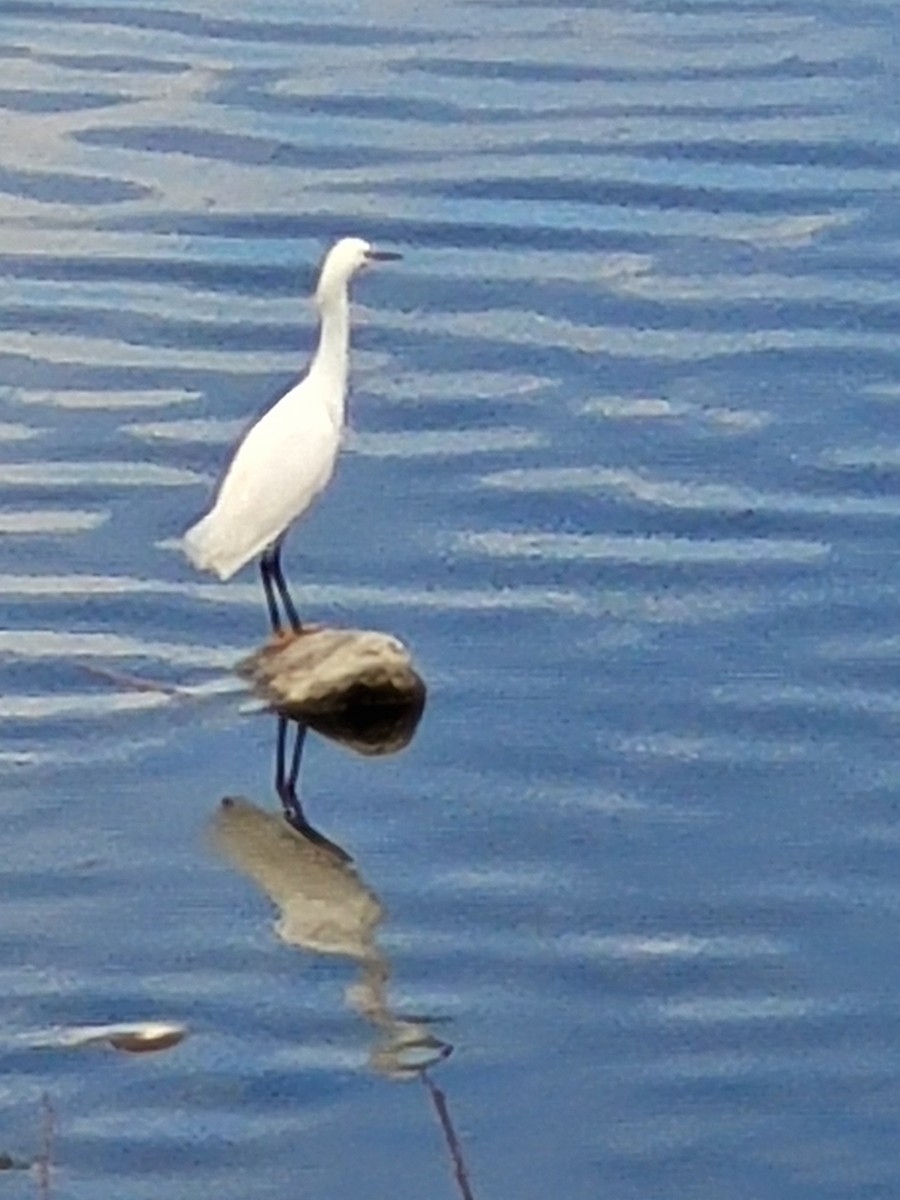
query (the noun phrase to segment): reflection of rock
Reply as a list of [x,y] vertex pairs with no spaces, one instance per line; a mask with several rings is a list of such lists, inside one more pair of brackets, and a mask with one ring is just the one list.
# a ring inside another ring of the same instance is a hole
[[395,753],[405,748],[412,739],[424,709],[425,695],[424,686],[421,695],[408,703],[400,705],[374,705],[362,703],[351,706],[338,713],[317,715],[309,718],[308,725],[321,735],[335,741],[361,754],[373,756]]
[[409,652],[397,639],[377,631],[343,630],[319,627],[273,639],[240,663],[237,671],[250,681],[254,691],[281,715],[303,723],[363,754],[382,754],[400,750],[411,740],[424,708],[426,691],[423,681],[412,666]]
[[321,953],[343,955],[360,963],[359,978],[345,990],[347,1004],[377,1028],[381,1035],[370,1056],[371,1065],[381,1073],[397,1077],[416,1072],[445,1056],[449,1048],[430,1033],[425,1022],[398,1019],[388,1009],[387,986],[390,970],[388,961],[375,942],[375,934],[384,912],[378,899],[349,863],[326,847],[315,844],[277,815],[264,811],[243,798],[225,798],[212,824],[215,842],[235,867],[255,881],[279,910],[274,932],[286,943]]

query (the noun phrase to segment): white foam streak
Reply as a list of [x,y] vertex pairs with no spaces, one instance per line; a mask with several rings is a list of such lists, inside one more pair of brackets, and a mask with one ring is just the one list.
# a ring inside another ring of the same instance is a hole
[[98,528],[109,519],[109,513],[87,510],[74,510],[35,509],[22,511],[4,510],[0,511],[0,534],[17,535],[52,535],[82,533]]
[[0,486],[41,487],[45,488],[83,486],[93,489],[106,485],[118,487],[178,487],[210,483],[209,477],[192,470],[144,462],[112,461],[37,461],[0,464]]
[[777,491],[763,491],[739,485],[660,479],[626,468],[582,467],[534,467],[498,471],[482,477],[484,486],[520,492],[565,492],[602,493],[661,508],[733,513],[767,512],[836,517],[900,517],[900,499],[890,496],[867,496],[817,495],[808,493]]
[[727,564],[733,566],[778,563],[815,564],[827,559],[830,551],[828,544],[796,539],[753,538],[741,539],[707,539],[659,535],[634,536],[490,531],[459,533],[453,539],[454,549],[501,558],[520,558],[553,561],[605,561],[649,565],[682,564]]

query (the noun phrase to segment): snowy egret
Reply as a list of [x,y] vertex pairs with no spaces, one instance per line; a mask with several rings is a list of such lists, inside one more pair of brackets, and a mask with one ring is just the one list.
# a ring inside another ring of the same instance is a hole
[[322,262],[314,297],[320,320],[318,343],[306,375],[276,402],[253,424],[235,449],[210,511],[187,531],[182,542],[186,555],[197,568],[212,571],[225,581],[257,555],[272,629],[282,630],[276,593],[294,630],[302,626],[286,585],[280,559],[281,543],[287,531],[328,484],[334,469],[344,424],[349,352],[349,284],[356,271],[372,262],[399,259],[398,253],[376,250],[365,240],[348,237],[335,242]]

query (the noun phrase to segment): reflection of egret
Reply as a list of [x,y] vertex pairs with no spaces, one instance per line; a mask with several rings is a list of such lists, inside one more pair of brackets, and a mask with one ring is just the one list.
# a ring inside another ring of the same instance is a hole
[[225,798],[215,817],[213,833],[217,845],[235,866],[259,885],[279,911],[274,930],[283,942],[320,953],[347,956],[360,964],[359,977],[345,990],[347,1004],[374,1026],[380,1035],[370,1054],[371,1066],[384,1075],[399,1076],[418,1072],[449,1054],[449,1046],[432,1035],[423,1019],[403,1019],[391,1013],[386,992],[391,966],[374,939],[384,911],[378,899],[338,849],[312,840],[298,829],[242,798]]
[[314,297],[321,319],[318,344],[306,376],[267,410],[242,439],[221,482],[213,509],[186,532],[183,548],[194,565],[227,580],[257,554],[272,628],[282,629],[278,598],[291,625],[298,630],[301,623],[288,591],[280,560],[281,542],[288,528],[310,505],[331,479],[343,429],[349,353],[349,282],[356,272],[372,261],[399,258],[397,254],[377,251],[361,238],[341,238],[323,260]]

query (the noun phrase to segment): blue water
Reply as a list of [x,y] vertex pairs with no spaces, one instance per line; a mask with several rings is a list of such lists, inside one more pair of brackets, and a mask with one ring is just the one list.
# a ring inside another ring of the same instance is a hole
[[[475,1199],[892,1200],[898,1195],[900,728],[897,537],[900,520],[900,89],[895,63],[900,13],[893,2],[622,0],[616,3],[260,4],[14,2],[0,13],[4,148],[0,182],[0,709],[3,825],[1,1149],[24,1161],[40,1152],[42,1112],[55,1112],[53,1196],[409,1198],[462,1196],[430,1092],[399,1065],[410,1040],[454,1048],[428,1075],[445,1095]],[[401,636],[430,687],[417,739],[399,756],[372,760],[311,738],[302,783],[310,818],[354,856],[355,870],[329,870],[283,835],[271,784],[274,729],[229,672],[265,633],[261,590],[251,571],[224,586],[191,572],[175,541],[201,509],[236,431],[301,370],[315,330],[306,298],[323,247],[340,234],[363,235],[405,256],[356,285],[352,432],[333,487],[288,543],[285,562],[304,616]],[[146,1019],[183,1022],[185,1041],[157,1055],[63,1046],[71,1026]],[[33,1172],[4,1177],[10,1197],[36,1195]],[[181,691],[139,690],[134,676]]]

